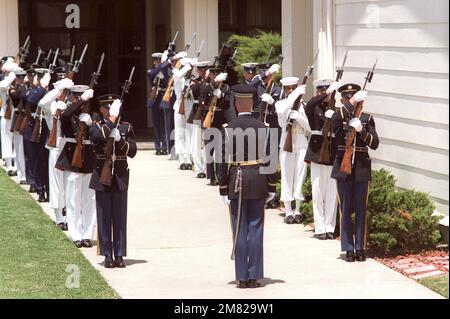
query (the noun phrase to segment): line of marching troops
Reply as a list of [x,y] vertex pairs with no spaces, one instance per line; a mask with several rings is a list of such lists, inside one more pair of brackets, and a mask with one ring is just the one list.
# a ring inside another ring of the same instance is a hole
[[[263,247],[264,209],[278,207],[275,191],[277,183],[281,178],[281,200],[284,204],[286,224],[298,224],[302,222],[301,204],[304,199],[302,191],[309,164],[311,171],[315,233],[319,240],[334,239],[338,206],[341,213],[340,228],[342,251],[346,252],[346,262],[365,261],[366,231],[366,210],[369,182],[371,178],[371,164],[368,149],[377,149],[379,142],[373,117],[365,113],[357,114],[356,108],[367,98],[367,92],[356,84],[344,84],[330,79],[320,79],[314,82],[315,96],[308,102],[302,101],[307,87],[296,77],[284,77],[277,86],[274,82],[281,65],[264,63],[243,63],[243,83],[238,83],[238,75],[230,67],[233,63],[233,47],[225,44],[215,61],[198,61],[198,56],[189,59],[186,52],[175,52],[174,48],[153,55],[154,67],[147,72],[152,92],[149,104],[153,117],[156,155],[167,155],[173,160],[178,160],[180,170],[193,170],[196,178],[207,178],[211,186],[219,186],[224,203],[229,206],[234,235],[233,252],[238,288],[254,288],[260,286],[259,280],[263,279]],[[281,173],[263,174],[259,169],[265,165],[260,155],[249,152],[251,147],[245,139],[240,150],[236,140],[230,137],[233,129],[254,130],[259,142],[260,129],[272,128],[269,139],[277,139],[279,147],[276,157],[281,167]],[[352,132],[356,133],[351,164],[353,168],[351,174],[344,174],[340,168],[347,148],[346,141]],[[210,128],[222,130],[222,154],[213,154],[219,152],[216,146],[207,147],[213,142],[208,132]],[[335,108],[329,106],[337,91],[341,94],[341,106]],[[328,160],[322,159],[321,150],[327,141]],[[292,149],[287,151],[284,147],[290,133],[292,140]],[[232,154],[227,158],[223,153],[226,146],[231,146]],[[331,129],[324,134],[324,123],[330,123]],[[354,228],[351,216],[354,211],[356,219]],[[172,80],[173,90],[170,96]]]
[[[40,51],[36,63],[28,64],[21,48],[22,56],[12,57],[2,57],[0,61],[1,153],[8,175],[17,177],[21,185],[29,185],[29,193],[37,193],[39,202],[48,202],[55,214],[56,224],[62,231],[67,231],[71,239],[78,248],[91,248],[98,237],[99,253],[105,257],[105,268],[125,268],[126,244],[127,195],[129,173],[127,159],[136,155],[137,149],[131,124],[120,121],[121,101],[118,95],[113,94],[98,97],[99,112],[93,112],[90,104],[94,94],[93,85],[100,74],[94,72],[95,78],[91,85],[75,85],[74,78],[86,50],[87,45],[79,61],[67,63],[58,58],[58,53],[55,53],[54,63],[48,58],[39,64]],[[111,183],[104,184],[101,180],[103,166],[107,161],[106,146],[110,140],[113,146],[112,157],[113,165]],[[78,159],[79,163],[75,160],[76,154],[81,155]]]

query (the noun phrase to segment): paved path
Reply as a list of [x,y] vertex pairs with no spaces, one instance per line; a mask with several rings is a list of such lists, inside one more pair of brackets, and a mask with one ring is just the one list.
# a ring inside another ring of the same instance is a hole
[[[132,174],[129,195],[128,251],[127,268],[107,270],[100,266],[104,258],[96,255],[96,249],[83,249],[83,253],[102,274],[114,289],[124,298],[177,299],[208,298],[275,298],[297,299],[314,298],[443,298],[430,290],[373,260],[362,263],[348,264],[341,259],[339,241],[321,241],[314,239],[312,230],[298,225],[291,226],[283,223],[278,211],[267,211],[265,238],[265,287],[254,290],[238,290],[234,284],[234,264],[230,261],[231,237],[229,215],[218,194],[218,189],[204,185],[205,181],[194,178],[191,172],[177,171],[177,162],[168,161],[165,157],[155,157],[152,152],[142,152],[130,163]],[[49,213],[48,205],[42,207]]]

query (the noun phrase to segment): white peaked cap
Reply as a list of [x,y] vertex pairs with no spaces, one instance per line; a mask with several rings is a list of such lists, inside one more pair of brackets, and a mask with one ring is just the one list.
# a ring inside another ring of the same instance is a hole
[[284,87],[289,86],[294,86],[299,84],[300,79],[296,77],[287,77],[280,80],[281,83]]
[[314,87],[316,88],[320,87],[329,86],[334,82],[332,79],[321,79],[314,81]]

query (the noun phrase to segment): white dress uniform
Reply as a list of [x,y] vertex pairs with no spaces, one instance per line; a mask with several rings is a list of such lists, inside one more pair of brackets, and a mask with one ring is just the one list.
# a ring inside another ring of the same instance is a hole
[[[185,75],[193,68],[188,64],[183,67],[181,70],[173,69],[174,86],[173,86],[176,97],[177,98],[174,107],[175,147],[176,154],[178,157],[180,165],[185,164],[191,164],[190,155],[189,151],[192,131],[192,125],[188,125],[187,120],[185,115],[178,114],[179,112],[182,100],[183,92],[186,82]],[[188,103],[185,103],[185,107],[187,107]],[[192,105],[191,103],[190,109],[192,109]]]
[[[12,119],[6,119],[5,114],[7,106],[8,92],[9,88],[12,83],[14,79],[10,77],[6,76],[4,80],[0,81],[0,95],[2,102],[0,111],[1,125],[1,132],[0,137],[1,139],[2,157],[6,164],[8,171],[16,171],[13,161],[15,157],[13,147],[13,133],[10,131],[12,123]],[[12,103],[10,103],[10,107],[13,108]]]
[[[65,207],[64,180],[64,172],[55,168],[56,163],[64,146],[62,144],[63,140],[61,134],[60,123],[58,120],[57,125],[57,141],[56,148],[50,147],[47,144],[46,147],[49,151],[49,188],[50,186],[49,195],[49,202],[50,206],[54,211],[56,224],[66,223],[65,222],[62,212]],[[39,104],[42,108],[43,116],[51,133],[53,126],[53,117],[56,111],[56,100],[62,92],[58,89],[54,89],[48,93],[40,102]]]
[[282,129],[282,133],[280,145],[281,182],[281,196],[280,200],[285,203],[286,211],[286,217],[295,215],[300,215],[299,204],[293,213],[291,206],[292,201],[304,201],[302,190],[303,184],[306,178],[307,166],[304,161],[308,145],[308,136],[310,129],[307,117],[303,106],[303,102],[299,112],[299,116],[295,121],[292,132],[293,134],[293,153],[284,151],[284,147],[287,135],[287,127],[289,120],[289,115],[298,97],[294,92],[285,99],[277,102],[275,105],[278,116],[279,124]]

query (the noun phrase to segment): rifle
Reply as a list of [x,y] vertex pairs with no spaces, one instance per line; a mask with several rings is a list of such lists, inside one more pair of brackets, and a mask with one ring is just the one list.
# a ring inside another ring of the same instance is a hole
[[[113,173],[115,158],[115,141],[113,137],[108,137],[105,148],[105,161],[102,170],[100,178],[100,183],[106,186],[112,186],[112,181]],[[128,92],[133,82],[132,81],[135,70],[134,66],[131,71],[129,79],[124,84],[120,100],[122,104],[125,96]],[[118,128],[121,120],[122,110],[121,110],[119,115],[115,123],[115,127]]]
[[[78,133],[76,139],[77,144],[74,153],[71,164],[72,167],[81,168],[83,167],[83,159],[82,155],[84,147],[83,141],[84,141],[87,129],[87,126],[85,122],[79,122],[79,128]],[[98,84],[98,80],[101,74],[101,71],[105,56],[105,52],[102,55],[96,72],[93,72],[89,88],[92,89]],[[90,101],[86,101],[84,106],[83,113],[90,113]]]
[[[47,142],[47,146],[54,148],[56,148],[57,142],[57,124],[62,112],[58,109],[53,117],[52,122],[52,128]],[[86,52],[88,47],[87,43],[79,60],[76,64],[77,67],[75,67],[75,63],[73,69],[66,70],[66,77],[70,79],[74,78],[75,74],[79,72],[79,68],[83,61]],[[64,89],[60,96],[58,97],[57,101],[66,101],[70,93],[70,89]],[[75,51],[73,49],[72,53]],[[73,61],[73,56],[72,59]]]
[[[203,123],[203,127],[207,129],[211,128],[214,118],[216,106],[217,106],[218,98],[217,96],[214,96],[210,104],[208,112]],[[226,72],[229,67],[231,67],[231,64],[234,60],[237,54],[238,50],[239,49],[236,49],[233,55],[228,61],[223,72]],[[223,86],[224,82],[221,82],[218,86],[217,90],[221,90]]]
[[[183,91],[182,98],[180,106],[179,113],[181,115],[186,115],[185,106],[185,101],[188,97],[190,92],[190,87],[191,79],[189,79],[186,84]],[[195,58],[199,58],[201,54],[205,41],[206,40],[203,40],[200,47],[196,52]]]
[[17,61],[19,65],[19,66],[24,63],[25,63],[26,57],[27,57],[29,52],[29,48],[31,44],[30,35],[28,35],[23,45],[19,49],[19,51],[15,59],[15,61]]
[[[286,139],[284,147],[284,151],[291,153],[293,152],[293,134],[292,132],[293,126],[295,122],[294,120],[289,120],[287,127],[287,132]],[[310,76],[311,76],[314,70],[314,66],[317,60],[320,50],[320,48],[316,53],[313,64],[309,66],[306,72],[301,85],[306,85]],[[301,107],[301,104],[302,96],[298,96],[300,97],[294,102],[294,106],[292,110],[299,111]]]
[[[264,102],[261,107],[260,110],[259,119],[260,121],[265,123],[266,121],[267,114],[268,110],[268,103]],[[273,78],[269,80],[265,93],[269,94],[272,92],[274,84],[274,80]],[[287,44],[284,54],[282,53],[279,57],[278,65],[282,65],[285,56],[289,47]],[[270,58],[273,48],[274,47],[272,47],[269,53],[269,55],[265,63],[269,63]]]
[[50,58],[53,51],[54,50],[50,49],[48,55],[44,60],[42,63],[42,67],[45,68],[47,68],[49,66],[50,62]]
[[[21,97],[19,102],[17,116],[14,124],[13,131],[14,132],[20,133],[20,129],[24,116],[23,103]],[[20,92],[23,90],[25,90],[25,84],[21,83],[23,84],[18,85],[18,89],[15,90],[18,90]]]
[[49,69],[50,74],[53,74],[54,73],[54,69],[56,66],[57,61],[59,54],[59,48],[58,48],[55,53],[55,56],[52,64],[50,64]]
[[[322,131],[323,141],[320,152],[319,162],[327,165],[332,163],[331,154],[332,124],[332,120],[327,118],[324,123]],[[342,79],[346,62],[348,55],[348,51],[346,52],[342,66],[336,68],[337,75],[336,78],[336,82],[338,82]],[[327,110],[331,110],[335,111],[336,97],[336,91],[334,91],[331,96],[331,98],[328,104]]]
[[[346,146],[346,150],[341,164],[340,171],[348,175],[352,175],[352,168],[354,152],[353,146],[356,136],[356,130],[352,127],[347,137]],[[368,73],[367,77],[365,77],[365,82],[364,86],[362,90],[365,91],[367,84],[372,82],[372,81],[378,60],[377,59],[372,69]],[[354,113],[356,118],[360,118],[363,108],[364,101],[357,103]]]
[[38,48],[38,55],[34,64],[37,65],[38,65],[38,64],[40,60],[41,55],[43,54],[43,50],[39,47]]
[[[169,83],[165,93],[163,97],[163,102],[168,103],[169,103],[171,98],[174,81],[173,75],[169,81]],[[195,32],[188,43],[187,43],[184,51],[187,53],[192,45],[192,43],[196,36],[196,34]],[[181,67],[181,61],[177,61],[177,63],[175,67],[175,69],[180,69]]]

